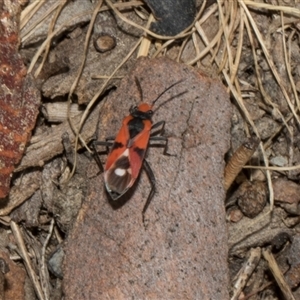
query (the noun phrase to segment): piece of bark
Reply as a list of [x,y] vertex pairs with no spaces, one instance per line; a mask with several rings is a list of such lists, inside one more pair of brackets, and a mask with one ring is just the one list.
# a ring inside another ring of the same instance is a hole
[[18,52],[19,34],[20,1],[0,1],[0,198],[4,198],[8,195],[10,188],[11,175],[15,166],[20,160],[24,151],[26,143],[29,139],[37,117],[40,100],[40,96],[38,91],[35,87],[32,77],[26,74],[27,72],[22,60]]
[[252,247],[262,247],[273,244],[273,240],[280,234],[284,234],[292,237],[296,233],[291,229],[287,228],[284,219],[285,218],[283,209],[277,208],[276,206],[272,214],[270,214],[270,207],[265,207],[265,209],[256,217],[252,219],[245,217],[241,219],[238,223],[231,223],[228,228],[229,236],[228,240],[229,250],[229,254],[233,255],[247,251]]
[[[42,204],[42,198],[40,190],[38,190],[29,199],[23,203],[13,211],[10,215],[11,218],[14,222],[19,223],[24,222],[23,224],[28,228],[32,227],[36,227],[40,226],[39,217]],[[0,212],[1,214],[1,209]]]
[[[16,171],[20,171],[29,167],[36,166],[43,166],[45,162],[57,155],[62,153],[64,149],[63,147],[62,138],[63,134],[68,133],[71,143],[74,144],[75,136],[72,130],[68,121],[66,121],[61,124],[57,126],[51,128],[48,132],[44,132],[36,136],[32,137],[30,145],[26,148],[25,154],[21,161],[20,165],[16,169]],[[102,105],[100,102],[89,115],[86,120],[84,124],[80,133],[82,138],[83,138],[87,144],[94,136],[99,116],[99,109]],[[78,127],[81,119],[81,115],[78,115],[71,119],[73,123],[76,128]],[[79,143],[79,148],[81,148],[81,144]]]
[[142,211],[150,189],[146,174],[142,171],[137,183],[126,195],[124,201],[116,201],[114,207],[104,191],[102,175],[90,179],[87,198],[70,233],[65,247],[64,274],[64,291],[66,299],[94,299],[194,299],[228,299],[227,236],[224,205],[225,192],[223,188],[224,156],[229,147],[229,136],[231,109],[228,95],[221,84],[188,67],[165,58],[155,59],[140,58],[135,67],[122,82],[118,90],[108,98],[100,114],[99,140],[115,135],[131,105],[139,104],[140,94],[135,82],[135,76],[139,79],[143,91],[144,101],[149,103],[172,84],[184,78],[183,82],[173,87],[156,103],[156,108],[167,99],[174,98],[163,105],[154,114],[154,122],[166,120],[165,132],[169,139],[168,151],[172,156],[163,156],[162,149],[149,148],[147,159],[152,168],[157,180],[157,190],[146,212],[145,227],[142,220]]
[[[42,110],[44,116],[47,120],[49,122],[55,122],[59,123],[67,120],[68,118],[68,103],[64,102],[55,102],[53,103],[47,103],[43,105]],[[72,118],[77,115],[81,114],[82,115],[83,110],[80,110],[79,105],[74,103],[70,105],[70,109],[69,114],[70,112],[70,117]]]
[[19,206],[36,192],[40,186],[41,180],[41,172],[37,170],[32,170],[34,171],[27,172],[14,181],[13,185],[10,192],[6,205],[0,208],[0,216],[5,216],[11,212],[15,208]]
[[23,300],[27,299],[26,296],[25,284],[26,276],[26,271],[22,267],[18,265],[9,258],[9,253],[8,255],[7,250],[1,250],[0,252],[0,256],[4,259],[8,266],[9,271],[4,275],[5,279],[4,294],[4,298],[2,299],[9,300],[13,300],[18,299]]

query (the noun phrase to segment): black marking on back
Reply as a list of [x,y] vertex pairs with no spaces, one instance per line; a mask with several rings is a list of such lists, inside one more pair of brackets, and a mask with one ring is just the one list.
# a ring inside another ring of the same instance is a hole
[[144,127],[144,123],[142,119],[138,118],[134,118],[128,122],[128,127],[130,138],[131,139],[132,139],[136,136],[141,132],[143,131]]
[[118,149],[124,147],[124,145],[120,142],[114,142],[111,150],[112,151],[116,149]]
[[151,120],[153,113],[153,112],[154,111],[150,110],[146,112],[140,111],[137,106],[132,106],[129,111],[130,111],[130,115],[134,118],[139,118],[143,120]]
[[142,149],[138,147],[134,147],[133,150],[134,151],[137,153],[140,158],[143,158],[145,153],[145,149]]
[[144,124],[143,120],[150,120],[151,124],[152,122],[152,120],[151,119],[153,114],[152,110],[150,110],[146,112],[139,111],[137,106],[130,108],[130,114],[133,118],[128,123],[128,128],[130,137],[130,141],[131,140],[141,132],[142,132],[144,128]]
[[130,168],[130,162],[128,157],[126,156],[122,156],[116,161],[115,165],[115,169],[119,168],[122,169],[126,170]]

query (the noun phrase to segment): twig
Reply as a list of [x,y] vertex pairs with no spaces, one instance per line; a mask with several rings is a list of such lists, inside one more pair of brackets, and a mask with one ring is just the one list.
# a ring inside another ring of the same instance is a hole
[[20,230],[18,225],[13,221],[11,221],[10,224],[11,229],[15,238],[17,242],[20,253],[19,253],[24,261],[26,269],[32,282],[34,288],[36,292],[37,296],[39,300],[46,300],[44,297],[38,277],[35,272],[32,266],[31,261],[27,252],[27,250]]
[[295,300],[290,288],[286,282],[282,273],[278,266],[278,265],[273,255],[269,249],[267,248],[262,251],[263,256],[268,263],[270,270],[272,273],[274,277],[286,300]]
[[230,300],[236,300],[238,299],[246,284],[249,279],[257,266],[259,261],[260,261],[261,255],[261,248],[257,247],[258,248],[252,248],[250,251],[250,255],[248,259],[240,270],[237,276],[238,277],[233,287],[234,290],[233,295]]
[[[70,108],[72,100],[71,99],[73,93],[76,88],[84,68],[86,60],[88,49],[90,39],[91,35],[97,15],[102,5],[103,1],[104,0],[100,0],[98,4],[94,10],[86,35],[84,47],[83,56],[80,67],[79,67],[77,76],[76,77],[69,91],[67,103],[68,103],[68,120],[71,128],[76,136],[76,141],[79,139],[86,149],[89,149],[86,144],[83,138],[81,137],[80,132],[81,126],[80,128],[76,128],[70,116]],[[73,170],[75,170],[77,163],[77,143],[75,143],[74,160]]]
[[46,238],[42,247],[41,260],[41,272],[40,276],[44,294],[46,300],[50,299],[49,280],[49,275],[46,260],[46,249],[53,232],[54,224],[54,219],[52,219],[50,224],[49,231],[49,232]]

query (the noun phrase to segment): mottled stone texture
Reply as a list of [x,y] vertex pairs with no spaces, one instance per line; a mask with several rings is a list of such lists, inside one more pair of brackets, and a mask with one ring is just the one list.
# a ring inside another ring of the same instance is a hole
[[[221,300],[228,299],[227,234],[225,219],[223,179],[224,165],[224,155],[229,147],[229,135],[231,111],[229,97],[221,83],[197,72],[193,69],[165,58],[155,59],[140,58],[135,67],[121,83],[119,88],[109,96],[100,114],[99,131],[99,140],[115,135],[121,125],[122,119],[128,112],[129,107],[139,103],[140,96],[134,77],[140,80],[145,102],[150,102],[174,82],[185,80],[171,89],[155,104],[159,109],[154,113],[153,121],[166,120],[165,135],[169,137],[169,152],[172,156],[164,156],[160,147],[150,147],[146,158],[152,168],[157,180],[157,191],[146,213],[144,225],[142,219],[142,210],[150,189],[149,181],[143,170],[135,186],[115,206],[109,198],[104,189],[102,174],[90,178],[88,196],[84,203],[73,229],[70,233],[65,247],[64,276],[64,290],[66,299],[208,299]],[[161,106],[159,105],[171,97],[175,97]]]

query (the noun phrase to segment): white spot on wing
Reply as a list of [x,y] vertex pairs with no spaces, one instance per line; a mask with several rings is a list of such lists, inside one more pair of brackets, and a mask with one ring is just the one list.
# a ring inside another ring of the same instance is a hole
[[116,168],[114,172],[116,175],[121,177],[125,175],[127,172],[127,170],[119,168]]

